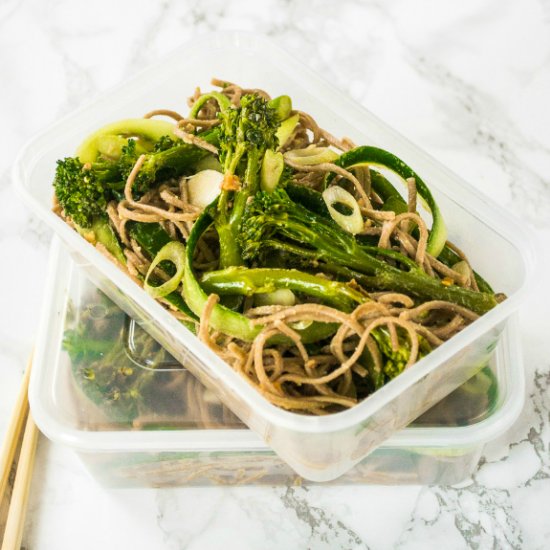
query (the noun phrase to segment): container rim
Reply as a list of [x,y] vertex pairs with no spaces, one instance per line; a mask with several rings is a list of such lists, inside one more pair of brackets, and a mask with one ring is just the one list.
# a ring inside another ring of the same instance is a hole
[[[41,313],[39,337],[36,346],[35,365],[32,371],[29,392],[29,400],[34,419],[41,431],[51,440],[79,451],[98,452],[116,452],[131,451],[135,452],[212,451],[271,451],[270,447],[256,434],[248,429],[141,431],[117,430],[102,432],[87,431],[73,428],[53,417],[43,399],[43,389],[51,384],[51,367],[46,362],[47,356],[58,358],[68,295],[67,286],[73,271],[77,267],[58,237],[53,238],[50,251],[50,262],[46,284],[47,289]],[[483,444],[495,438],[509,428],[519,415],[523,407],[525,384],[517,318],[514,314],[496,349],[496,360],[505,362],[505,368],[501,369],[505,377],[504,386],[506,391],[493,411],[484,419],[471,425],[458,427],[418,427],[410,426],[392,435],[378,448],[427,448],[464,447]],[[56,312],[55,318],[50,317],[52,310]],[[51,355],[56,348],[57,354]]]
[[[65,116],[28,142],[18,155],[12,171],[16,191],[31,208],[61,236],[63,240],[112,280],[123,292],[136,299],[144,311],[164,330],[176,336],[180,343],[211,366],[213,372],[225,387],[237,393],[248,407],[259,412],[264,420],[275,426],[300,433],[330,433],[352,427],[373,414],[417,381],[431,372],[461,349],[475,340],[477,334],[488,330],[511,315],[519,306],[533,274],[535,262],[531,232],[517,222],[511,214],[496,204],[490,203],[488,198],[401,135],[283,50],[262,36],[254,33],[231,32],[224,34],[223,41],[215,34],[208,34],[194,40],[192,44],[177,48],[158,63],[142,70],[133,77],[101,94],[90,103]],[[469,195],[473,202],[468,208],[482,219],[485,223],[518,249],[521,241],[523,264],[523,281],[519,288],[506,300],[395,379],[351,409],[321,418],[304,416],[280,409],[267,401],[237,373],[179,323],[155,301],[143,292],[94,248],[82,242],[82,238],[51,212],[46,212],[25,186],[30,170],[43,157],[34,150],[45,137],[54,142],[62,138],[55,131],[64,122],[84,113],[94,106],[105,104],[107,100],[128,92],[135,83],[158,71],[164,70],[171,60],[179,56],[184,49],[187,56],[197,55],[202,47],[214,45],[225,48],[232,46],[240,51],[259,47],[269,52],[278,63],[294,69],[297,83],[316,84],[323,92],[323,100],[329,104],[335,99],[345,120],[360,111],[363,116],[376,121],[381,129],[400,143],[400,147],[407,147],[420,157],[461,183],[460,191],[450,192],[431,181],[433,188],[457,201],[456,194]],[[489,209],[481,214],[482,206]]]

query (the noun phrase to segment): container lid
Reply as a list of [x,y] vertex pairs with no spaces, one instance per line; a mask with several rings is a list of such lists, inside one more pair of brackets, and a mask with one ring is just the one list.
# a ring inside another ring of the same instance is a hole
[[[49,290],[43,314],[42,332],[39,340],[31,382],[30,399],[35,420],[44,433],[51,439],[89,450],[247,449],[268,447],[207,389],[141,328],[91,283],[55,238],[52,246]],[[384,446],[404,444],[415,446],[455,444],[458,434],[465,441],[485,435],[488,441],[486,424],[500,429],[521,407],[522,386],[521,362],[510,355],[510,335],[504,338],[490,364],[405,429],[388,440]]]

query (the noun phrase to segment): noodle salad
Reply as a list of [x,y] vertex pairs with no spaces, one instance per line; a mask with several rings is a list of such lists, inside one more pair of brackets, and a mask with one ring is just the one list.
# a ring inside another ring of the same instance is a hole
[[[320,415],[348,409],[388,382],[503,300],[471,266],[465,254],[448,240],[443,216],[427,185],[414,170],[389,151],[337,138],[319,126],[310,114],[294,109],[289,96],[270,97],[267,92],[213,79],[216,90],[203,93],[198,87],[188,101],[189,109],[185,115],[166,109],[151,111],[142,118],[122,120],[103,127],[86,138],[73,156],[58,161],[54,183],[54,211],[164,306],[274,405],[296,412]],[[431,222],[425,222],[417,204],[422,200]],[[396,188],[403,182],[405,194]]]

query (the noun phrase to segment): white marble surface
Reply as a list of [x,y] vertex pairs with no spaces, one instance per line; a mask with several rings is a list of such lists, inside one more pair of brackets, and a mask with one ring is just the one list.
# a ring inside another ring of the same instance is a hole
[[[0,437],[4,433],[24,366],[32,347],[42,295],[49,233],[16,199],[10,185],[10,163],[24,141],[51,122],[192,37],[211,30],[244,29],[267,34],[370,109],[536,229],[539,238],[541,273],[550,269],[550,104],[550,4],[549,0],[383,1],[195,1],[97,1],[91,2],[1,0],[0,7],[0,202],[4,206],[0,226]],[[511,431],[489,446],[474,478],[459,487],[357,487],[107,490],[95,484],[71,452],[41,439],[23,543],[28,550],[101,549],[329,549],[520,548],[539,549],[550,548],[550,360],[547,353],[549,290],[535,287],[521,313],[521,336],[527,376],[527,401],[522,415]]]

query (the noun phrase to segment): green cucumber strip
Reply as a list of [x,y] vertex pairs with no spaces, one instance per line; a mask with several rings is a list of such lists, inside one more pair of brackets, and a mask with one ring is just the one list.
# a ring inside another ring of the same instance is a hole
[[215,99],[219,105],[221,111],[225,111],[231,107],[231,103],[229,99],[223,94],[215,91],[210,93],[203,95],[194,103],[189,113],[189,118],[196,118],[199,112],[207,101],[211,99]]
[[[81,144],[77,150],[76,155],[82,163],[92,163],[96,161],[99,152],[99,146],[105,146],[105,136],[118,136],[126,138],[134,137],[141,141],[144,141],[153,144],[166,135],[170,136],[173,134],[174,124],[163,120],[138,118],[140,119],[128,119],[122,120],[106,125],[89,135]],[[110,155],[115,155],[114,149]]]
[[[360,146],[341,155],[335,164],[348,169],[361,166],[376,167],[391,170],[404,180],[408,178],[415,178],[416,186],[419,195],[426,203],[432,214],[433,221],[428,240],[427,251],[435,257],[439,255],[447,240],[447,232],[443,218],[438,206],[428,187],[413,169],[396,156],[385,150],[370,146]],[[335,174],[327,174],[326,183],[330,182]]]

